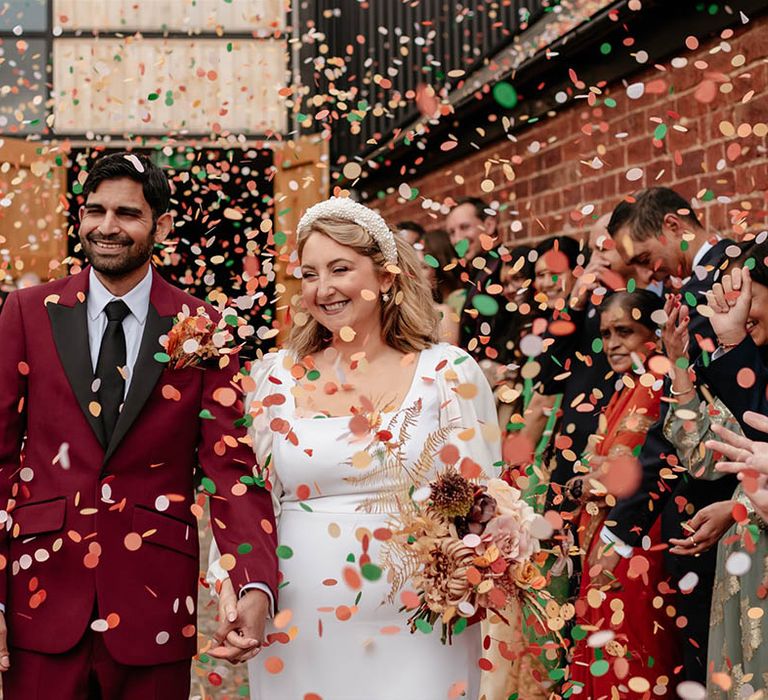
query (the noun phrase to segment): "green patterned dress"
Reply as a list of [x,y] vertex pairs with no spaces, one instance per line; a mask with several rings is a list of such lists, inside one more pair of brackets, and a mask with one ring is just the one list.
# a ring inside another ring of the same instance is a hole
[[[747,521],[733,524],[718,543],[716,574],[710,620],[707,691],[707,698],[734,700],[753,697],[766,697],[755,693],[768,691],[768,643],[764,644],[764,630],[768,628],[766,592],[768,568],[768,534],[766,522],[756,513],[740,484],[730,498],[746,506]],[[715,470],[714,454],[704,446],[706,440],[719,438],[710,430],[713,422],[742,434],[739,424],[723,403],[702,390],[709,400],[696,398],[669,411],[664,426],[664,434],[676,448],[682,463],[695,478],[714,480],[724,475]],[[728,573],[748,554],[750,568],[740,576]]]

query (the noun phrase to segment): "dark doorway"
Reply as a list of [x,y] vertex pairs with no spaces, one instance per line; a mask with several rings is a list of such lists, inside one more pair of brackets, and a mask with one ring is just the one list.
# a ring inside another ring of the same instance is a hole
[[[253,359],[259,346],[269,347],[273,341],[259,339],[273,326],[275,298],[271,223],[273,219],[272,151],[265,149],[196,148],[185,146],[161,146],[153,149],[131,149],[149,157],[167,172],[173,188],[174,231],[164,243],[158,245],[155,256],[156,268],[168,281],[203,300],[217,293],[225,293],[253,329],[253,334],[243,339],[243,359]],[[73,231],[77,231],[77,212],[82,202],[82,174],[99,156],[122,149],[106,149],[102,147],[72,150],[68,178],[69,208]],[[69,253],[72,258],[82,260],[76,233],[69,240]]]

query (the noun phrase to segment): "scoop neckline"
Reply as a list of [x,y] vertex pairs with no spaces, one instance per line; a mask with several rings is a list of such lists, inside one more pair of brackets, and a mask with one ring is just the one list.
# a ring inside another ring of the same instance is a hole
[[[422,373],[422,365],[426,354],[436,346],[432,346],[420,351],[416,360],[414,373],[409,387],[401,403],[396,409],[389,411],[380,411],[379,415],[389,416],[394,415],[402,410],[410,404],[411,396],[415,391],[417,382]],[[291,403],[294,415],[294,420],[308,421],[349,420],[357,414],[348,414],[333,416],[327,416],[322,414],[318,414],[314,416],[300,416],[296,415],[298,410],[295,397],[292,391],[289,390],[289,399]],[[294,387],[298,386],[298,380],[289,373],[288,374]]]

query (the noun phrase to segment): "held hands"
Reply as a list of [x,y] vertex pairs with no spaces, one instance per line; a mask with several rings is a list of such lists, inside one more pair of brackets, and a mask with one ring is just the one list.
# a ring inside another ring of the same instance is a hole
[[738,345],[746,336],[746,325],[752,300],[752,283],[749,268],[736,268],[723,276],[721,282],[715,283],[710,291],[706,291],[707,305],[713,312],[710,321],[721,346],[726,348]]
[[711,504],[698,511],[690,521],[682,527],[691,535],[684,538],[670,538],[669,542],[674,546],[669,549],[670,554],[689,556],[697,555],[715,546],[722,536],[733,523],[732,511],[734,502],[730,500]]
[[228,577],[222,583],[219,599],[219,625],[213,636],[218,645],[209,651],[208,655],[235,663],[245,662],[255,657],[261,650],[264,643],[265,625],[269,607],[269,597],[262,591],[256,589],[248,591],[238,600],[231,581]]
[[600,284],[600,275],[610,268],[608,263],[595,255],[584,269],[583,273],[579,277],[572,288],[570,302],[570,308],[577,310],[582,310],[585,306],[590,295]]

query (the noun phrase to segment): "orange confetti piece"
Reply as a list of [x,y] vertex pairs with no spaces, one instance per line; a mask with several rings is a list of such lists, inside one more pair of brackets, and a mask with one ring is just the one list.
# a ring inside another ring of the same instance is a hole
[[[352,567],[347,566],[343,570],[343,577],[346,584],[349,587],[353,590],[359,590],[362,586],[362,579],[358,572]],[[339,614],[337,607],[337,618]]]
[[176,388],[169,384],[167,384],[162,387],[161,393],[163,397],[168,400],[179,401],[181,398],[181,394]]
[[267,672],[271,674],[278,674],[282,672],[284,668],[284,662],[278,657],[273,656],[268,658],[264,660],[264,666]]

